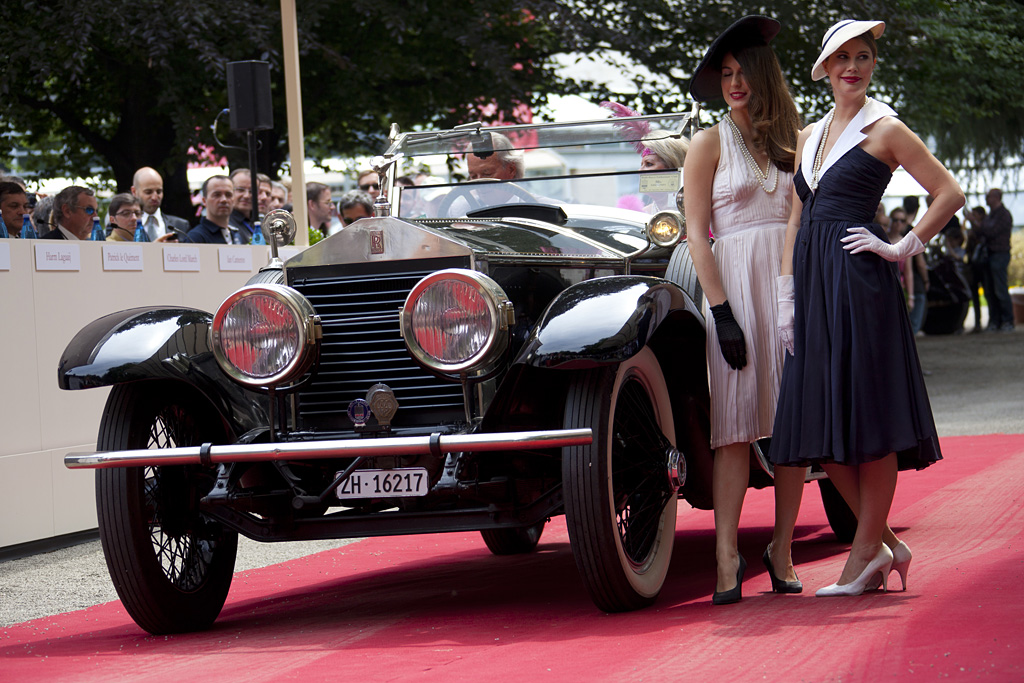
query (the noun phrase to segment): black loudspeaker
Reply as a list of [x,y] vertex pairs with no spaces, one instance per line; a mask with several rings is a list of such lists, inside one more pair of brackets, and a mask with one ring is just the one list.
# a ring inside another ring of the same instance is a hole
[[227,63],[228,102],[230,111],[230,127],[234,130],[265,130],[273,128],[273,118],[270,81],[270,66],[268,62],[258,61],[241,61]]

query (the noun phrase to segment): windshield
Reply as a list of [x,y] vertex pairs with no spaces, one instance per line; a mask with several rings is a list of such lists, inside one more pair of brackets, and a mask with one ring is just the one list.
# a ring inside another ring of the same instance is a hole
[[602,145],[617,145],[655,139],[678,138],[683,134],[690,118],[689,114],[670,114],[665,115],[612,118],[605,120],[582,123],[578,122],[491,127],[478,123],[468,124],[444,131],[415,132],[402,135],[385,155],[391,157],[400,153],[408,157],[418,157],[428,155],[462,155],[472,150],[478,153],[495,150],[494,135],[508,139],[514,149],[527,150]]
[[532,177],[508,180],[481,179],[464,183],[445,183],[402,188],[398,197],[398,215],[407,218],[447,218],[508,215],[527,215],[525,205],[542,205],[561,208],[568,217],[601,213],[610,217],[611,210],[643,212],[649,214],[666,209],[675,209],[675,193],[683,183],[681,170],[674,170],[616,172]]

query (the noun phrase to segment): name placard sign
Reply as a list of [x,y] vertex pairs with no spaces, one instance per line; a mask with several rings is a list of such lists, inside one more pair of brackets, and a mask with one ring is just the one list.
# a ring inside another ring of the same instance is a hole
[[127,244],[106,244],[102,245],[103,263],[103,270],[108,271],[143,271],[143,249],[141,244],[129,243]]
[[286,261],[303,251],[304,247],[292,246],[283,246],[279,248],[279,257],[282,261]]
[[163,263],[165,271],[175,271],[200,272],[200,251],[198,246],[168,246],[163,248]]
[[253,266],[252,249],[248,247],[218,247],[219,263],[219,267],[221,271],[240,271],[251,272]]
[[6,243],[0,242],[0,270],[5,271],[9,271],[11,267],[10,252],[10,246]]
[[35,262],[37,271],[80,271],[80,254],[79,245],[65,241],[59,241],[53,240],[52,243],[38,243],[34,245],[35,251]]
[[681,173],[677,170],[665,172],[641,174],[639,180],[639,190],[641,193],[662,192],[676,192],[681,185]]

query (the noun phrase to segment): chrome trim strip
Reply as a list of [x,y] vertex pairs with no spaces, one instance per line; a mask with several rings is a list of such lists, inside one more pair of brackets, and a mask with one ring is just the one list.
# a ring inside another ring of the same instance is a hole
[[[284,443],[215,445],[210,448],[208,458],[211,463],[252,462],[282,460],[304,460],[337,458],[424,455],[432,452],[431,436],[421,436]],[[436,438],[442,453],[469,451],[478,452],[589,445],[592,441],[591,428],[578,429],[447,435],[441,435]],[[146,449],[109,452],[69,453],[64,458],[65,466],[70,469],[90,469],[143,466],[200,465],[200,446],[161,449]]]

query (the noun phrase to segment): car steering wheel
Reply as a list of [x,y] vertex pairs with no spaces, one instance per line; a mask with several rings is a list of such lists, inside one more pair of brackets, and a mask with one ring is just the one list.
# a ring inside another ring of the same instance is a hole
[[[485,207],[483,202],[475,196],[474,192],[477,188],[472,185],[478,183],[496,183],[501,181],[493,178],[480,178],[454,188],[444,198],[438,208],[437,217],[452,217],[447,214],[457,198],[462,197],[469,206],[468,212]],[[513,195],[528,203],[536,202],[536,198],[532,194],[512,183],[506,183],[503,188]]]

